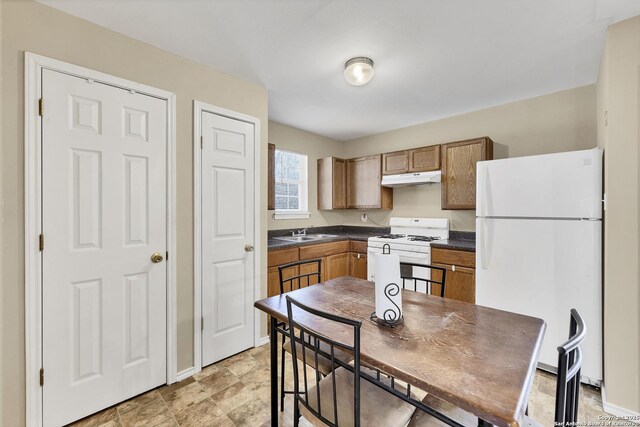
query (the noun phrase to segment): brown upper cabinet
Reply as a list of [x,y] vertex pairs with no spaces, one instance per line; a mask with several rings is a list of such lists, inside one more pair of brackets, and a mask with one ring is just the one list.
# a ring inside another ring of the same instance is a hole
[[274,144],[270,143],[268,145],[268,210],[275,210],[275,152],[276,148]]
[[364,209],[393,209],[393,188],[381,187],[382,167],[382,155],[373,155],[358,158],[348,159],[346,168],[347,174],[347,208]]
[[440,145],[431,146],[414,149],[408,151],[408,172],[423,172],[439,170],[440,168]]
[[493,159],[493,141],[488,137],[474,139],[449,143],[441,145],[442,168],[441,209],[475,209],[476,205],[476,162]]
[[440,145],[436,145],[414,149],[382,154],[382,166],[384,175],[389,175],[418,172],[434,171],[440,169]]
[[334,157],[328,157],[317,160],[317,206],[319,210],[346,209],[346,160]]
[[383,175],[390,175],[408,173],[408,150],[382,154],[382,163]]

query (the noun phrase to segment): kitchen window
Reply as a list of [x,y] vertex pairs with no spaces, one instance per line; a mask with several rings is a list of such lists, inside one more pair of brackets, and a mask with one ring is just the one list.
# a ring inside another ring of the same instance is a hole
[[308,205],[308,159],[306,155],[288,151],[275,149],[275,219],[290,219],[309,218]]

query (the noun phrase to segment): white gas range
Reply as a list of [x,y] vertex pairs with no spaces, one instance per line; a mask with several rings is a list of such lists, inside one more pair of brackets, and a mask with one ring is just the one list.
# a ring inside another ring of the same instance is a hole
[[396,217],[390,219],[390,234],[368,238],[367,276],[370,281],[375,281],[375,259],[374,254],[383,252],[383,246],[388,244],[392,253],[398,254],[401,262],[425,265],[431,265],[431,253],[430,242],[442,239],[449,239],[449,224],[448,219],[436,218],[400,218]]

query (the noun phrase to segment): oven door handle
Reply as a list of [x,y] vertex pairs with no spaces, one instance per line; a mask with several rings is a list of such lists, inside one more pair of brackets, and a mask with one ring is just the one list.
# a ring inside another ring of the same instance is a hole
[[[430,254],[422,252],[415,252],[392,250],[391,253],[398,255],[402,263],[404,258],[404,260],[413,262],[414,261],[420,261],[425,264],[428,264],[430,261]],[[382,249],[378,248],[368,248],[368,254],[383,254]]]

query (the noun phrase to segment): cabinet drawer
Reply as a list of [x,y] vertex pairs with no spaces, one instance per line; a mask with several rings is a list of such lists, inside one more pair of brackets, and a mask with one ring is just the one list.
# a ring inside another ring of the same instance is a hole
[[349,241],[342,241],[300,247],[300,251],[299,255],[301,260],[309,259],[318,258],[339,253],[348,252],[349,246]]
[[444,264],[475,268],[475,253],[473,252],[436,248],[432,248],[432,262],[433,264],[437,263]]
[[285,249],[277,250],[268,252],[268,267],[273,267],[284,264],[297,261],[299,260],[299,248],[297,247]]
[[368,245],[366,241],[357,241],[351,240],[349,246],[349,251],[352,252],[356,252],[366,254]]

